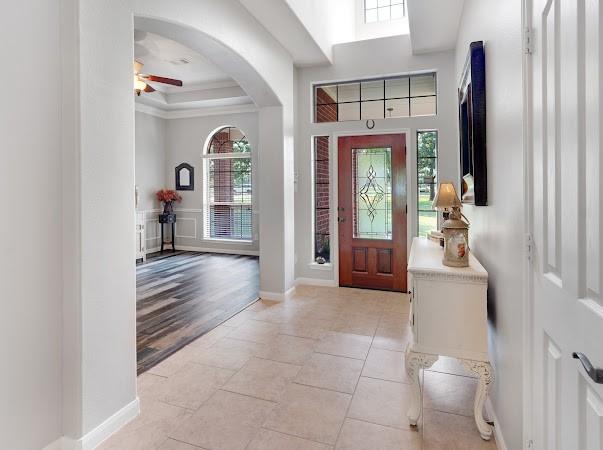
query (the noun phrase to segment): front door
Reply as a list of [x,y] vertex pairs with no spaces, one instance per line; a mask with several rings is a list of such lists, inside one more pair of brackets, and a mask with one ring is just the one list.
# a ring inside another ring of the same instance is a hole
[[400,291],[406,291],[406,237],[407,233],[406,210],[406,150],[404,134],[339,137],[338,142],[338,194],[339,200],[338,211],[339,233],[339,281],[341,286]]
[[531,57],[533,162],[533,230],[534,244],[532,271],[534,298],[534,362],[533,369],[535,448],[550,450],[603,450],[603,387],[594,368],[588,373],[583,364],[590,369],[587,359],[596,367],[603,368],[603,260],[602,215],[603,185],[601,174],[603,167],[602,122],[603,94],[602,61],[603,43],[601,31],[603,8],[599,0],[566,1],[552,0],[533,0],[533,53]]

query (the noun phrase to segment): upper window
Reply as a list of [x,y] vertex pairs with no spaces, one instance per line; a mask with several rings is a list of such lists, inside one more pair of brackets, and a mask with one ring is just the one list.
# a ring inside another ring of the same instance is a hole
[[430,73],[407,76],[403,76],[333,84],[314,85],[314,122],[335,122],[403,117],[427,115],[435,115],[437,111],[436,73]]
[[364,0],[364,17],[365,23],[385,22],[402,19],[406,16],[406,4],[405,0]]
[[205,229],[205,238],[214,239],[229,239],[245,241],[252,241],[252,172],[251,149],[246,137],[240,129],[232,127],[224,127],[216,132],[210,140],[204,159],[206,186]]

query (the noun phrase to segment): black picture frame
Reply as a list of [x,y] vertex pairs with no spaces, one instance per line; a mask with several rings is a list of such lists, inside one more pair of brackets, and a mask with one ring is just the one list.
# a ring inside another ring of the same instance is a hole
[[488,202],[487,193],[487,150],[486,127],[486,75],[484,41],[471,42],[465,66],[458,91],[459,119],[459,133],[461,201],[466,204],[473,204],[477,206],[487,206]]
[[[175,182],[176,190],[181,191],[194,191],[194,167],[187,163],[183,163],[175,167]],[[182,184],[181,176],[182,176],[181,172],[184,168],[189,171],[189,185]]]

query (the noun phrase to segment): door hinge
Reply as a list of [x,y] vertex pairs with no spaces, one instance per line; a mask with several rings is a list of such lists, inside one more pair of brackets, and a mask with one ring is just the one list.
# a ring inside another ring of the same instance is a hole
[[528,260],[528,261],[532,261],[533,255],[534,244],[532,235],[528,233],[528,234],[525,235],[525,246],[526,256]]
[[523,38],[523,48],[524,54],[531,55],[533,52],[533,45],[532,32],[531,28],[527,27],[525,29],[524,27]]

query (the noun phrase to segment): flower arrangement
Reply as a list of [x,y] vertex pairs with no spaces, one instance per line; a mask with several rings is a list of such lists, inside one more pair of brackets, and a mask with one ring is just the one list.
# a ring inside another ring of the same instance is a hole
[[164,206],[164,213],[173,213],[173,207],[172,205],[174,201],[178,202],[182,202],[182,197],[174,190],[163,189],[156,192],[156,197],[158,201],[163,202]]

